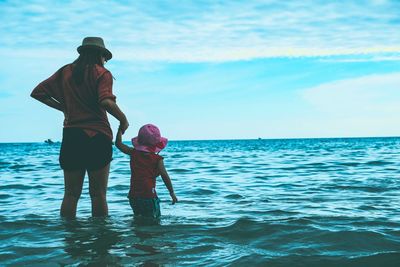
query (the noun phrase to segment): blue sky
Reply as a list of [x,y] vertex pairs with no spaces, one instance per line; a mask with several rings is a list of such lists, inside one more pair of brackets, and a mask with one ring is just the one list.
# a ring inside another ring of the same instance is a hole
[[[172,140],[201,139],[271,138],[370,136],[400,136],[400,30],[400,1],[301,1],[0,1],[0,114],[0,142],[42,141],[48,138],[60,141],[62,129],[62,114],[43,105],[29,97],[31,90],[40,82],[65,64],[73,61],[77,56],[76,48],[85,36],[102,36],[115,57],[105,65],[115,75],[114,89],[118,103],[128,117],[131,125],[123,139],[134,137],[140,126],[146,123],[156,123],[164,135]],[[114,131],[119,123],[110,118]]]

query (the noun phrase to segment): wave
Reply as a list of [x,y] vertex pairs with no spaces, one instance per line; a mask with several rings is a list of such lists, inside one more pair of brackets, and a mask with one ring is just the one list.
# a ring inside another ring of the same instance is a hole
[[393,190],[397,190],[400,189],[396,187],[392,187],[372,186],[367,186],[347,185],[330,185],[325,187],[325,190],[330,189],[334,190],[349,191],[359,191],[373,193],[380,193],[389,191]]
[[243,197],[242,195],[238,194],[231,194],[224,196],[225,198],[230,199],[242,199]]
[[367,165],[376,166],[380,166],[389,165],[393,163],[391,162],[380,160],[376,160],[375,161],[371,161],[364,163]]
[[261,254],[253,253],[249,255],[243,256],[226,266],[254,266],[285,267],[289,266],[308,267],[318,267],[322,266],[327,267],[335,267],[339,266],[354,267],[374,267],[378,266],[393,267],[397,267],[399,263],[400,253],[396,252],[383,252],[365,256],[353,257],[338,256],[310,255],[301,255],[297,254],[289,255],[274,255],[266,256]]
[[189,195],[197,196],[212,195],[217,193],[217,191],[209,189],[194,189],[189,192]]
[[15,190],[13,189],[21,190],[36,189],[45,188],[45,186],[36,184],[31,185],[27,184],[10,184],[6,185],[0,185],[0,190]]

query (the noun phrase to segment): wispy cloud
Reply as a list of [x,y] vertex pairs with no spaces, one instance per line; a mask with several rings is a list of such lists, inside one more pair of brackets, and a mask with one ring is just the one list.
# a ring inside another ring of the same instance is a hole
[[62,54],[65,50],[75,48],[84,35],[102,35],[117,59],[124,60],[188,62],[244,60],[258,58],[277,57],[320,56],[400,52],[400,35],[398,28],[400,21],[400,2],[395,0],[389,1],[351,1],[271,1],[131,1],[69,1],[64,3],[59,1],[42,1],[5,1],[0,3],[0,13],[1,55],[20,55],[27,51],[29,55],[38,55],[35,50],[47,49],[48,53],[40,53],[41,56],[50,56],[55,53]]
[[379,62],[396,61],[400,61],[400,53],[381,53],[379,54],[371,54],[355,55],[332,57],[326,58],[322,58],[318,61],[325,62],[336,62],[347,63],[368,62]]
[[398,135],[399,131],[398,124],[398,120],[400,95],[398,91],[398,85],[400,82],[400,72],[378,75],[372,75],[322,84],[306,90],[301,93],[302,98],[310,105],[308,109],[308,115],[301,119],[303,128],[309,131],[308,135],[323,136],[329,137],[336,136],[389,136]]
[[318,86],[304,90],[302,93],[303,98],[315,107],[319,112],[336,116],[357,116],[361,115],[367,118],[371,116],[381,118],[393,117],[395,115],[400,113],[400,107],[398,104],[400,101],[400,96],[398,86],[400,83],[400,72],[388,74],[372,75],[322,84]]

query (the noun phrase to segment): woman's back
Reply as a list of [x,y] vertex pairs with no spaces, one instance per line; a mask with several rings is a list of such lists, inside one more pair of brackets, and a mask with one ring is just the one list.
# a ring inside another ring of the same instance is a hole
[[52,97],[64,105],[64,115],[65,113],[64,127],[68,128],[70,127],[87,129],[103,133],[112,139],[112,132],[107,117],[106,112],[99,103],[106,98],[110,98],[116,101],[112,91],[112,74],[106,69],[99,65],[87,66],[84,73],[82,82],[78,85],[73,77],[73,72],[76,64],[68,64],[60,69],[48,79],[39,84],[32,93],[33,96],[38,96],[44,94]]

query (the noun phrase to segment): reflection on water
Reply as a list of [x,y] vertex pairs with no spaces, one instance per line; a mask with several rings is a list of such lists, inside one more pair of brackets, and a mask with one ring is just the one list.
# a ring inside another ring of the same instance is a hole
[[[64,239],[64,250],[72,259],[78,261],[82,264],[90,264],[94,266],[105,265],[123,265],[127,263],[127,258],[132,263],[148,266],[157,266],[156,259],[163,259],[155,255],[162,254],[162,250],[176,246],[171,242],[164,242],[163,240],[168,239],[163,230],[159,219],[155,219],[139,217],[133,217],[129,220],[122,224],[116,225],[112,218],[103,219],[99,218],[84,220],[62,220],[62,226],[65,230]],[[126,228],[121,227],[125,224]]]
[[83,264],[90,263],[95,264],[99,263],[104,264],[118,264],[118,257],[114,256],[110,251],[117,244],[122,240],[122,233],[115,230],[110,220],[98,219],[92,219],[85,222],[74,220],[64,222],[65,232],[64,243],[65,241],[65,252],[69,254],[72,259],[76,259]]

